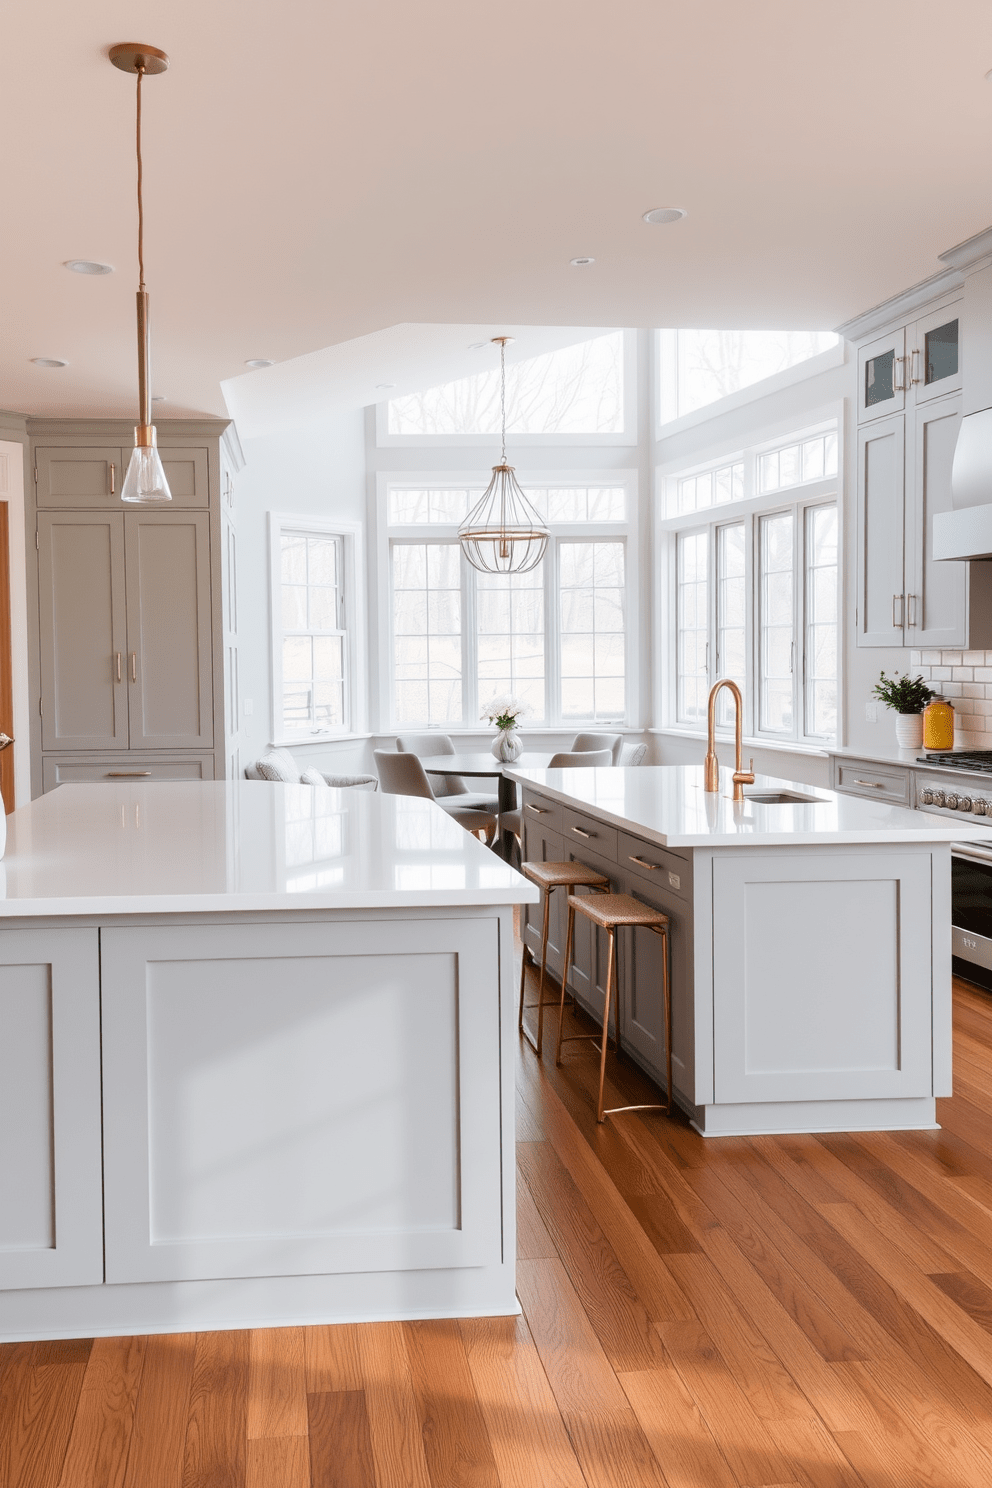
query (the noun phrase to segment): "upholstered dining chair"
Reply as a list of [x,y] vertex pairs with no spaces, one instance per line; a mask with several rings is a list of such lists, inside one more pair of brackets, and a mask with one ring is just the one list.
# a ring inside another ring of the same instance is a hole
[[[434,776],[429,781],[435,798],[443,804],[443,798],[455,796],[462,798],[460,804],[473,809],[496,812],[498,808],[497,796],[490,792],[473,792],[469,790],[463,778],[458,776]],[[422,759],[440,756],[451,756],[457,752],[452,741],[448,735],[433,730],[429,732],[400,736],[396,740],[396,747],[399,752],[412,754]]]
[[[420,759],[413,753],[374,750],[374,758],[382,793],[436,799]],[[496,813],[465,806],[463,797],[440,798],[436,803],[456,821],[472,833],[484,832],[487,844],[492,842],[496,829]]]
[[581,732],[575,736],[571,746],[573,752],[585,752],[606,749],[611,751],[611,762],[614,766],[619,763],[623,742],[623,736],[618,733]]

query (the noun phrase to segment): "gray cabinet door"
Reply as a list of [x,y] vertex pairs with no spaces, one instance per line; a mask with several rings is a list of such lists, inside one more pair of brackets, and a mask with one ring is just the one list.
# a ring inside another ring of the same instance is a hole
[[154,749],[211,746],[213,741],[209,551],[208,514],[142,511],[126,514],[127,675],[129,696],[130,748]]
[[38,930],[0,930],[0,1194],[0,1290],[100,1284],[103,1280],[100,1045],[100,1007],[97,930]]
[[[564,845],[559,834],[524,815],[523,862],[560,862],[564,860]],[[548,966],[559,978],[562,972],[565,928],[564,893],[560,888],[552,893],[549,924]],[[541,902],[522,906],[523,915],[522,938],[535,961],[539,964],[541,955],[543,918],[543,895]]]
[[159,452],[172,497],[170,510],[179,507],[195,507],[206,508],[209,503],[209,464],[207,449],[174,447],[164,445],[159,447]]
[[42,737],[44,749],[105,749],[128,747],[127,686],[123,679],[126,638],[124,578],[124,515],[120,512],[38,513],[42,710]]
[[[625,952],[622,956],[623,994],[621,1025],[622,1041],[654,1075],[663,1089],[667,1078],[667,1060],[663,989],[663,941],[659,935],[643,927],[619,931]],[[689,1099],[694,1100],[693,1041],[692,911],[690,897],[669,889],[663,883],[648,885],[640,875],[624,874],[620,890],[669,916],[669,967],[673,1025],[673,1084]],[[683,870],[687,886],[691,882],[692,864],[687,862]]]
[[969,646],[966,603],[970,564],[932,560],[933,516],[951,510],[951,471],[961,414],[961,400],[959,396],[927,403],[916,409],[912,480],[907,482],[906,523],[907,645],[933,647]]
[[120,492],[128,455],[119,446],[40,447],[35,450],[35,466],[37,473],[37,503],[40,508],[120,507]]
[[904,644],[905,598],[904,565],[905,448],[903,415],[861,427],[858,434],[857,639],[858,646],[900,646]]

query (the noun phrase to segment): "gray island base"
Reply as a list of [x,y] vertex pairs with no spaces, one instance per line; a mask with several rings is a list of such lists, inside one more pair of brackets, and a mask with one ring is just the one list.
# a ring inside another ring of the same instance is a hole
[[[733,803],[730,773],[721,770],[719,793],[705,792],[701,766],[510,772],[523,785],[524,860],[578,860],[608,875],[614,887],[668,913],[671,925],[674,1096],[703,1136],[927,1128],[937,1126],[935,1098],[951,1094],[951,937],[950,842],[990,838],[989,829],[761,776]],[[658,937],[636,929],[620,935],[621,1039],[623,1049],[663,1087],[666,1065]],[[578,916],[570,988],[587,1011],[601,1018],[606,976],[606,938]],[[553,901],[549,965],[562,974],[565,914]],[[541,923],[537,908],[529,907],[524,928],[526,945],[539,958]]]
[[364,793],[233,782],[63,786],[12,815],[0,917],[0,1340],[14,1340],[331,1322],[516,1313],[513,1110],[516,1031],[511,914],[537,891],[429,801]]

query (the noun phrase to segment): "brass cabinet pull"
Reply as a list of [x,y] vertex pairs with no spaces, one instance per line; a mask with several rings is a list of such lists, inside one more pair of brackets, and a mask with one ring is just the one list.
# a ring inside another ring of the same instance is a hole
[[918,601],[918,597],[914,594],[907,595],[907,626],[914,629],[918,623],[917,607]]
[[136,652],[131,652],[131,679],[132,683],[136,683],[137,677]]
[[110,493],[111,495],[115,494],[115,462],[109,462],[110,484]]
[[122,653],[119,651],[115,653],[116,663],[116,679],[119,684],[122,680]]
[[661,871],[662,865],[652,863],[636,855],[629,855],[629,861],[633,862],[652,871]]
[[528,802],[525,808],[537,814],[548,814],[548,808],[540,808]]
[[[894,594],[892,598],[892,627],[895,629],[901,629],[904,625],[904,596],[901,594]],[[899,604],[899,617],[897,621],[896,617],[896,605]]]
[[856,785],[878,789],[885,789],[885,782],[878,782],[856,779],[852,782]]
[[911,382],[914,386],[922,380],[919,374],[920,366],[920,352],[917,348],[912,351],[911,372]]
[[[901,357],[895,357],[893,363],[893,392],[904,392],[908,389],[905,374],[907,358],[903,356]],[[897,380],[898,374],[898,369],[901,363],[904,374],[902,384]]]
[[107,778],[138,778],[150,776],[153,773],[149,770],[144,770],[140,771],[113,771],[107,772]]
[[586,839],[588,839],[596,835],[595,833],[591,833],[580,828],[573,826],[570,830],[574,833]]

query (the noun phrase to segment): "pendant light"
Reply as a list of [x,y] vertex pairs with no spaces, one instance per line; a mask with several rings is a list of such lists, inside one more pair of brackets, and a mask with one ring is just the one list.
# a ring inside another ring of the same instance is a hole
[[505,346],[513,337],[493,337],[493,343],[500,346],[500,377],[502,452],[500,463],[493,467],[491,483],[460,527],[458,535],[466,557],[476,570],[488,573],[525,573],[535,568],[543,558],[550,533],[516,481],[514,470],[506,461]]
[[136,114],[136,131],[139,281],[137,295],[138,386],[139,422],[135,429],[135,445],[122,486],[121,500],[128,503],[159,504],[170,501],[172,497],[157,448],[157,435],[151,417],[149,302],[144,279],[141,126],[142,77],[165,72],[169,65],[169,57],[158,48],[127,42],[110,48],[109,57],[114,67],[137,75]]

